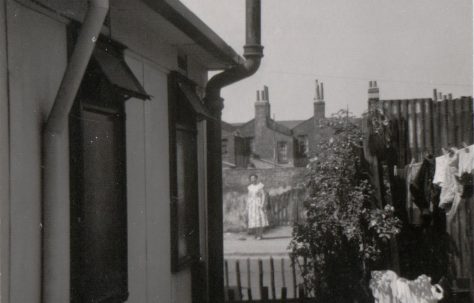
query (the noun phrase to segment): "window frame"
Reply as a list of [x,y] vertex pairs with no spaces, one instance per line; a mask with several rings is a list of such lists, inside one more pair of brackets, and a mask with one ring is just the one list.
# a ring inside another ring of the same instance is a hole
[[[284,164],[289,163],[288,148],[288,142],[286,141],[277,141],[277,159],[278,163]],[[285,149],[285,153],[284,154],[280,152],[282,147],[286,148]]]
[[[202,137],[200,124],[203,119],[202,115],[195,110],[188,100],[180,92],[180,82],[194,88],[196,84],[177,72],[171,72],[168,77],[169,113],[170,173],[170,211],[171,253],[171,272],[176,273],[191,267],[199,262],[202,256],[201,229],[202,218],[200,218],[201,202],[201,168],[199,164]],[[187,202],[187,207],[192,207],[191,218],[186,217],[186,220],[191,220],[192,232],[187,240],[187,252],[184,256],[180,256],[180,228],[179,224],[181,215],[186,216],[186,211],[183,215],[179,211],[177,196],[179,188],[178,187],[177,131],[183,130],[178,121],[180,107],[179,104],[187,106],[189,112],[193,110],[194,114],[190,119],[194,122],[193,129],[196,144],[194,157],[196,161],[194,174],[196,179],[194,191],[195,195],[195,199],[194,203]]]

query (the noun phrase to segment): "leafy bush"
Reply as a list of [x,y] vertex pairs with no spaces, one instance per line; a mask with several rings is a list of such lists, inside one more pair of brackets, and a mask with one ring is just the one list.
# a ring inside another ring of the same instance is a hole
[[305,286],[311,295],[323,302],[353,302],[354,298],[367,298],[367,281],[368,275],[381,259],[389,239],[400,231],[401,222],[394,215],[394,208],[388,204],[383,210],[375,207],[374,191],[369,181],[362,158],[362,136],[361,129],[345,111],[340,111],[337,116],[328,120],[329,125],[335,129],[334,136],[321,143],[314,158],[308,166],[308,173],[306,183],[310,196],[305,202],[306,220],[294,226],[292,240],[290,244],[293,259],[300,260],[304,259],[306,264],[302,269]]

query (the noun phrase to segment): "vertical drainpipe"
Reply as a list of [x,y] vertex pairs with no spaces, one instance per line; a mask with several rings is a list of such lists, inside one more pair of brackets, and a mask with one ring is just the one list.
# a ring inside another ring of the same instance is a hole
[[244,47],[244,58],[246,59],[243,63],[230,68],[212,77],[207,83],[205,101],[209,109],[215,120],[209,120],[207,130],[207,142],[208,198],[208,245],[209,257],[208,272],[209,290],[209,301],[213,303],[220,303],[224,301],[223,267],[223,214],[222,191],[221,128],[221,117],[223,106],[223,100],[220,95],[221,89],[226,86],[253,75],[258,70],[263,54],[263,47],[261,43],[261,0],[246,0],[246,44]]
[[69,179],[68,166],[68,123],[69,113],[73,104],[102,27],[109,8],[109,0],[90,0],[88,9],[76,44],[60,85],[57,95],[43,131],[43,236],[43,245],[42,302],[53,303],[70,302],[70,206],[69,193],[62,188],[62,184]]
[[8,60],[7,51],[8,47],[7,16],[7,5],[6,0],[0,0],[0,274],[0,303],[9,302],[10,256],[9,237],[10,239],[10,153],[9,104]]

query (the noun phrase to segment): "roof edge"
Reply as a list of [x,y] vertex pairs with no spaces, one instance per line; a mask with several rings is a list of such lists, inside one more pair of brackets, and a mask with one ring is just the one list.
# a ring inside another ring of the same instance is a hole
[[176,0],[142,0],[145,4],[182,31],[193,40],[207,51],[211,53],[217,58],[230,66],[240,64],[245,60],[206,24],[182,3]]

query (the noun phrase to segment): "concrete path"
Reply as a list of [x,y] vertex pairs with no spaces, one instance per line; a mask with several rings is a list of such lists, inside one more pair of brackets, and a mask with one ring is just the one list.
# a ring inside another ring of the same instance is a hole
[[284,226],[271,229],[265,232],[262,240],[256,240],[253,235],[249,235],[246,233],[224,233],[224,257],[248,257],[277,256],[283,257],[288,255],[289,251],[288,246],[291,240],[292,226]]

